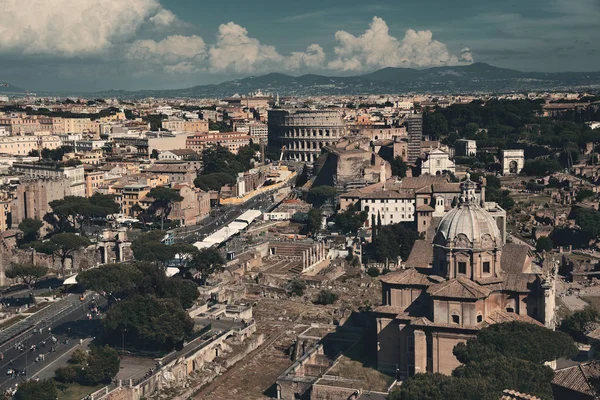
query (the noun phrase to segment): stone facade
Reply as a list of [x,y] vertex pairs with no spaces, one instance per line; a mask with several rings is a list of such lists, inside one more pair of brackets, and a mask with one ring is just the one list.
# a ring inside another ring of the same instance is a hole
[[53,165],[48,165],[28,163],[16,163],[11,167],[17,172],[31,177],[40,178],[67,178],[69,185],[70,195],[84,197],[86,193],[86,185],[84,173],[84,169],[82,165],[71,167],[57,167]]
[[503,175],[514,174],[520,173],[524,165],[524,150],[521,149],[517,150],[502,150],[501,161]]
[[453,173],[455,173],[455,164],[450,158],[449,154],[439,149],[434,149],[426,153],[426,159],[422,162],[421,167],[421,174],[436,175],[440,175],[446,171]]
[[61,200],[66,196],[71,195],[71,186],[69,182],[66,178],[32,178],[26,177],[21,179],[21,183],[17,186],[12,198],[11,210],[12,218],[12,227],[16,228],[21,221],[26,218],[31,218],[41,220],[48,212],[52,211],[49,202],[56,200]]
[[532,265],[533,258],[527,246],[506,244],[494,217],[480,205],[475,196],[476,184],[468,179],[461,184],[461,195],[459,205],[444,216],[437,228],[432,242],[421,240],[417,241],[406,263],[408,268],[382,276],[382,306],[376,309],[378,343],[378,368],[405,377],[422,372],[450,374],[459,364],[452,352],[455,345],[475,336],[478,330],[499,322],[519,321],[554,327],[554,300],[557,268],[550,261],[541,266]]
[[340,111],[336,110],[317,110],[297,109],[283,110],[277,109],[268,111],[268,142],[269,146],[279,149],[285,146],[284,158],[297,161],[313,163],[319,156],[323,147],[332,145],[346,135],[346,127]]
[[458,156],[475,157],[477,152],[477,145],[475,140],[460,139],[456,141],[455,148],[455,155]]

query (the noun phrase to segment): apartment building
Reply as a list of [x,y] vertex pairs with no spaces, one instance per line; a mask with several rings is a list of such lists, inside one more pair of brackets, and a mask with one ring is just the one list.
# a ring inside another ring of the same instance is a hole
[[82,165],[70,167],[65,167],[61,166],[40,164],[26,163],[14,163],[12,167],[15,172],[23,174],[27,176],[39,178],[65,178],[69,183],[70,195],[77,196],[86,196],[84,169]]
[[209,123],[207,120],[193,119],[188,120],[182,119],[170,119],[161,121],[161,125],[162,129],[171,131],[194,132],[209,132]]
[[0,137],[0,153],[21,156],[26,156],[33,150],[39,151],[41,149],[46,148],[52,150],[61,147],[63,144],[62,140],[57,136],[53,135],[28,135],[24,136],[14,136]]
[[213,147],[219,145],[225,148],[235,155],[241,147],[249,145],[252,138],[244,132],[227,132],[223,133],[216,131],[210,131],[209,133],[201,134],[196,134],[192,136],[188,136],[187,138],[185,147],[199,153],[210,147]]

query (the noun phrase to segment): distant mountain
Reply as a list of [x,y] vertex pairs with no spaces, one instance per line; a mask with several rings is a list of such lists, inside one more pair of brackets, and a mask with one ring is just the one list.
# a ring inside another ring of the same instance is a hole
[[436,67],[420,70],[408,68],[386,68],[370,73],[358,76],[338,77],[309,74],[296,77],[279,73],[273,73],[228,81],[217,84],[195,86],[190,88],[170,90],[112,91],[96,93],[80,94],[86,96],[134,98],[155,97],[188,98],[188,97],[213,98],[227,97],[237,93],[244,94],[260,90],[289,96],[411,93],[462,94],[479,92],[500,93],[539,91],[578,90],[576,89],[596,90],[600,89],[600,72],[574,72],[552,73],[524,72],[496,67],[483,63],[474,63],[466,66],[452,66]]
[[25,89],[15,86],[7,82],[4,82],[0,81],[0,94],[6,95],[11,94],[22,94],[26,93]]

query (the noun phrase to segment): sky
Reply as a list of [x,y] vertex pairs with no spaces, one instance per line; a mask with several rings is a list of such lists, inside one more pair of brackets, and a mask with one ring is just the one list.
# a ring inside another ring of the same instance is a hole
[[314,0],[292,1],[285,0],[223,1],[193,0],[0,0],[0,81],[33,91],[94,91],[116,89],[128,90],[181,88],[272,72],[296,75],[312,73],[334,76],[358,75],[386,67],[424,68],[445,65],[462,65],[478,62],[525,71],[555,72],[564,71],[600,71],[600,0],[505,0],[492,2],[477,0],[370,0]]

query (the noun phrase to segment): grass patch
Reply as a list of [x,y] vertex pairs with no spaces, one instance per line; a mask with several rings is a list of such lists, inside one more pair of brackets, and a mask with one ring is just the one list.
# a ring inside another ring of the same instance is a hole
[[56,382],[58,395],[58,400],[80,400],[86,396],[100,389],[106,385],[88,386],[83,386],[79,384],[75,383],[67,384]]
[[26,316],[22,315],[18,315],[1,324],[0,325],[0,330],[6,329],[7,328],[26,318]]

